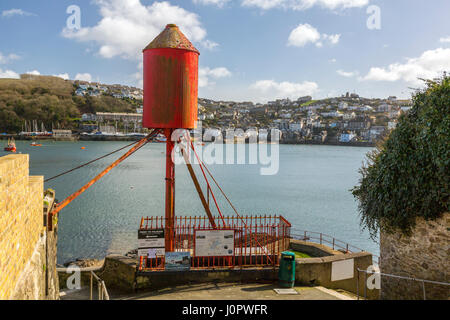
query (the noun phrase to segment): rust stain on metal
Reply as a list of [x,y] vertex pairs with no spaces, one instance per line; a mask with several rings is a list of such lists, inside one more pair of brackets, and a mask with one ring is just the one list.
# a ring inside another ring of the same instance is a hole
[[144,49],[144,51],[150,49],[164,48],[181,49],[195,52],[201,54],[186,37],[179,29],[175,24],[168,24],[164,30]]
[[175,25],[167,25],[166,29],[145,48],[143,52],[144,60],[144,101],[143,126],[149,128],[187,128],[191,129],[196,127],[197,113],[198,81],[198,62],[199,52],[179,30]]

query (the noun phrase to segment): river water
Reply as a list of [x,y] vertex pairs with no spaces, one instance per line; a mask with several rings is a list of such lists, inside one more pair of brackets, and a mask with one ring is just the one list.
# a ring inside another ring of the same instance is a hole
[[[245,164],[216,164],[208,166],[241,215],[271,214],[282,215],[297,229],[322,232],[376,254],[380,253],[378,244],[369,238],[368,232],[360,228],[356,202],[349,190],[358,183],[359,175],[358,170],[371,148],[333,146],[299,145],[279,145],[279,169],[276,175],[260,175],[261,164]],[[164,215],[165,144],[148,144],[122,163],[60,212],[59,227],[58,262],[63,263],[76,258],[101,258],[110,253],[123,253],[137,247],[137,231],[141,216]],[[43,147],[30,147],[29,142],[17,141],[18,152],[30,153],[30,175],[43,175],[47,178],[124,146],[130,142],[98,142],[90,141],[68,142],[43,142]],[[44,187],[56,189],[57,200],[62,200],[82,186],[121,154],[117,153],[86,167],[47,183]],[[176,165],[176,215],[205,215],[204,211],[185,165]],[[216,191],[222,212],[232,215],[233,211]],[[248,153],[249,149],[247,144],[244,148]],[[201,182],[200,171],[196,168]],[[0,155],[7,154],[0,150]]]

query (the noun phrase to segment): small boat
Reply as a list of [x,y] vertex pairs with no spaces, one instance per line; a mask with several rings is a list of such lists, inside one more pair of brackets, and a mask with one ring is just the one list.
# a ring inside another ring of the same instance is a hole
[[13,152],[15,153],[17,151],[15,143],[14,138],[10,138],[12,139],[8,139],[8,144],[4,149],[4,151]]
[[163,135],[162,134],[158,134],[154,139],[154,142],[160,142],[158,143],[166,142],[167,140],[167,138]]
[[42,146],[42,144],[35,142],[33,142],[29,145],[32,146],[40,146],[38,147]]

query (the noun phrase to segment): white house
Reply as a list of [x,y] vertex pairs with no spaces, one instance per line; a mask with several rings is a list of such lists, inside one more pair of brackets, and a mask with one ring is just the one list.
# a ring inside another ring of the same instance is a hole
[[411,108],[411,106],[402,106],[401,109],[403,112],[408,112]]
[[378,106],[377,111],[378,112],[390,112],[392,107],[391,106],[391,105],[386,104],[382,104]]
[[341,101],[338,106],[339,111],[340,110],[344,110],[348,108],[348,103]]
[[347,143],[352,141],[356,136],[354,133],[342,133],[339,138],[339,141],[342,142]]
[[356,118],[356,116],[355,112],[351,112],[353,113],[344,113],[343,116],[343,120],[350,120]]
[[96,115],[94,114],[89,113],[87,114],[83,114],[82,117],[82,121],[96,121]]
[[388,128],[389,130],[394,129],[397,125],[397,121],[389,121],[388,124]]
[[301,131],[303,126],[301,122],[297,122],[299,123],[290,123],[289,125],[289,129],[292,131]]

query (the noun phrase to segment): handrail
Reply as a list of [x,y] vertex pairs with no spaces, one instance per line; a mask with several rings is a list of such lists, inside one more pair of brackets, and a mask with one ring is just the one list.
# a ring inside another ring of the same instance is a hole
[[[80,272],[101,271],[99,270],[103,269],[103,266],[99,266],[101,267],[89,267],[79,268]],[[56,270],[58,272],[67,272],[68,268],[57,267]]]
[[104,281],[100,278],[92,271],[90,271],[90,300],[93,300],[93,279],[94,277],[97,282],[98,292],[98,300],[110,300],[110,298]]
[[284,217],[280,215],[279,217],[281,221],[283,221],[288,227],[292,227],[291,223],[287,221]]
[[[97,282],[98,292],[98,300],[110,300],[110,297],[108,292],[106,286],[105,282],[97,275],[96,275],[94,271],[99,271],[103,269],[103,266],[99,267],[89,267],[81,268],[79,269],[80,273],[83,272],[89,272],[90,274],[90,300],[93,300],[93,280],[94,278]],[[57,272],[67,272],[68,268],[64,268],[58,267],[56,269]]]
[[[437,285],[450,286],[450,283],[430,280],[414,278],[412,277],[402,276],[384,273],[376,271],[370,271],[364,270],[357,268],[358,275],[357,280],[357,297],[359,301],[359,272],[364,272],[365,276],[365,280],[367,278],[367,274],[375,274],[379,276],[383,276],[405,280],[421,282],[422,283],[423,299],[424,300],[426,300],[426,294],[425,283],[427,283]],[[367,285],[365,282],[364,289],[364,297],[366,300],[367,294]]]
[[417,281],[427,283],[441,285],[450,286],[450,283],[437,281],[422,279],[410,277],[396,275],[373,271],[362,270],[358,268],[357,271],[362,272],[364,272],[370,274],[374,274],[386,276],[394,278],[402,279],[407,280]]
[[[311,231],[303,230],[292,228],[291,231],[291,237],[294,239],[313,242],[321,244],[326,243],[331,244],[333,251],[336,248],[343,250],[346,252],[360,252],[367,251],[362,249],[348,243],[344,241],[334,238],[334,237],[324,233]],[[372,254],[374,263],[375,261],[378,265],[380,262],[380,258],[378,255]]]

